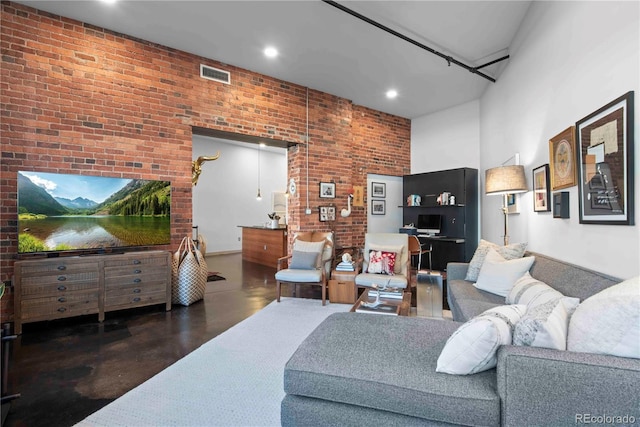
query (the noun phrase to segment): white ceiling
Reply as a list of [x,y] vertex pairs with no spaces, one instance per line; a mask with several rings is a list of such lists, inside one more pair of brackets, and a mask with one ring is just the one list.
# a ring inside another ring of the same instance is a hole
[[[359,105],[408,118],[413,118],[454,106],[479,98],[491,82],[412,44],[321,1],[139,1],[121,0],[111,5],[98,0],[78,1],[16,1],[36,8],[277,78],[348,99]],[[472,67],[480,66],[509,53],[509,47],[531,1],[340,1],[339,3],[412,39]],[[496,79],[508,60],[479,70]],[[281,55],[269,60],[261,52],[268,45],[276,46]],[[384,94],[391,87],[400,93],[396,99],[388,100]]]

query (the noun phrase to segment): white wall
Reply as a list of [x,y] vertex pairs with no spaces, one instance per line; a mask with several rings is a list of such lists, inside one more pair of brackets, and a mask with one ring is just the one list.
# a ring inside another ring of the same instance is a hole
[[[367,201],[367,233],[381,233],[386,232],[393,233],[397,233],[402,225],[403,187],[403,181],[402,177],[373,174],[367,174],[367,192],[368,196]],[[372,215],[371,210],[371,183],[373,182],[386,183],[386,197],[383,199],[377,198],[374,200],[385,200],[386,211],[385,215]]]
[[[640,207],[639,121],[640,75],[640,22],[640,4],[636,2],[582,2],[533,2],[512,46],[509,63],[497,82],[489,87],[481,99],[480,153],[481,175],[484,185],[484,170],[499,165],[515,153],[519,152],[531,186],[531,169],[549,162],[548,140],[587,115],[629,91],[635,91],[635,197],[636,213]],[[570,219],[554,219],[551,213],[533,213],[531,192],[522,195],[519,200],[521,214],[509,216],[511,242],[529,241],[528,249],[622,278],[640,274],[640,233],[639,226],[579,225],[577,186],[570,189]],[[501,201],[499,197],[482,196],[482,238],[501,243],[502,219],[499,209]]]
[[411,173],[413,174],[465,167],[479,169],[480,163],[480,106],[479,99],[462,105],[411,120]]
[[256,201],[258,182],[258,146],[254,144],[245,144],[198,136],[193,136],[193,160],[202,155],[214,155],[218,150],[222,154],[218,160],[204,163],[198,184],[193,189],[193,224],[198,225],[200,234],[204,235],[207,242],[207,253],[241,251],[241,240],[242,231],[237,225],[264,225],[269,219],[267,214],[272,212],[272,193],[286,191],[287,162],[285,150],[268,147],[260,149],[260,184],[262,201]]

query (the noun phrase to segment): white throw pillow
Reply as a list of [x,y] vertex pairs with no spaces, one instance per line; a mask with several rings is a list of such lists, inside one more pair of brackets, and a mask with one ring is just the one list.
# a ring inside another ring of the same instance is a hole
[[487,254],[490,249],[496,250],[501,256],[507,260],[521,258],[524,254],[527,244],[528,243],[517,243],[504,246],[500,246],[494,243],[481,239],[477,248],[469,264],[465,280],[473,282],[477,281],[480,270]]
[[567,335],[569,320],[579,302],[578,298],[563,297],[527,308],[527,312],[516,325],[513,337],[513,345],[549,348],[559,350],[566,350],[567,344]]
[[639,276],[610,287],[592,296],[581,303],[577,308],[570,321],[567,349],[571,351],[614,355],[624,357],[640,358],[640,276]]
[[[532,307],[559,299],[564,297],[564,295],[547,284],[532,277],[528,271],[518,279],[508,294],[505,300],[506,304],[526,304],[529,311]],[[572,298],[575,300],[574,304],[576,307],[579,302],[579,298]]]
[[529,269],[533,263],[535,258],[533,256],[509,260],[505,260],[499,253],[492,249],[490,249],[486,256],[476,283],[473,284],[477,288],[501,296],[506,297],[518,279],[522,277]]
[[488,370],[496,366],[497,362],[497,351],[500,345],[512,344],[512,333],[514,326],[526,312],[526,305],[506,305],[490,309],[473,318],[458,328],[449,338],[438,359],[436,371],[450,374],[461,375],[471,374]]

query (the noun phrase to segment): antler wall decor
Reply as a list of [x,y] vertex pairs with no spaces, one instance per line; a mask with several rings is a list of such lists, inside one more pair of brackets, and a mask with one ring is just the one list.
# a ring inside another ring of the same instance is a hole
[[220,156],[219,150],[215,156],[202,156],[198,157],[195,161],[192,161],[192,186],[196,186],[200,175],[202,171],[202,163],[209,161],[217,160]]

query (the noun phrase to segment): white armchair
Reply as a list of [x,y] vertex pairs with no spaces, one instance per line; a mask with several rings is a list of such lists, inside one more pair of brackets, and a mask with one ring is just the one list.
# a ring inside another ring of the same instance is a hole
[[[367,233],[365,236],[365,243],[362,260],[362,273],[358,274],[355,279],[356,285],[360,287],[372,287],[373,285],[394,287],[406,289],[410,289],[411,278],[410,257],[408,235],[399,233]],[[393,275],[373,273],[369,273],[370,255],[371,250],[390,252],[396,253],[396,257]]]

